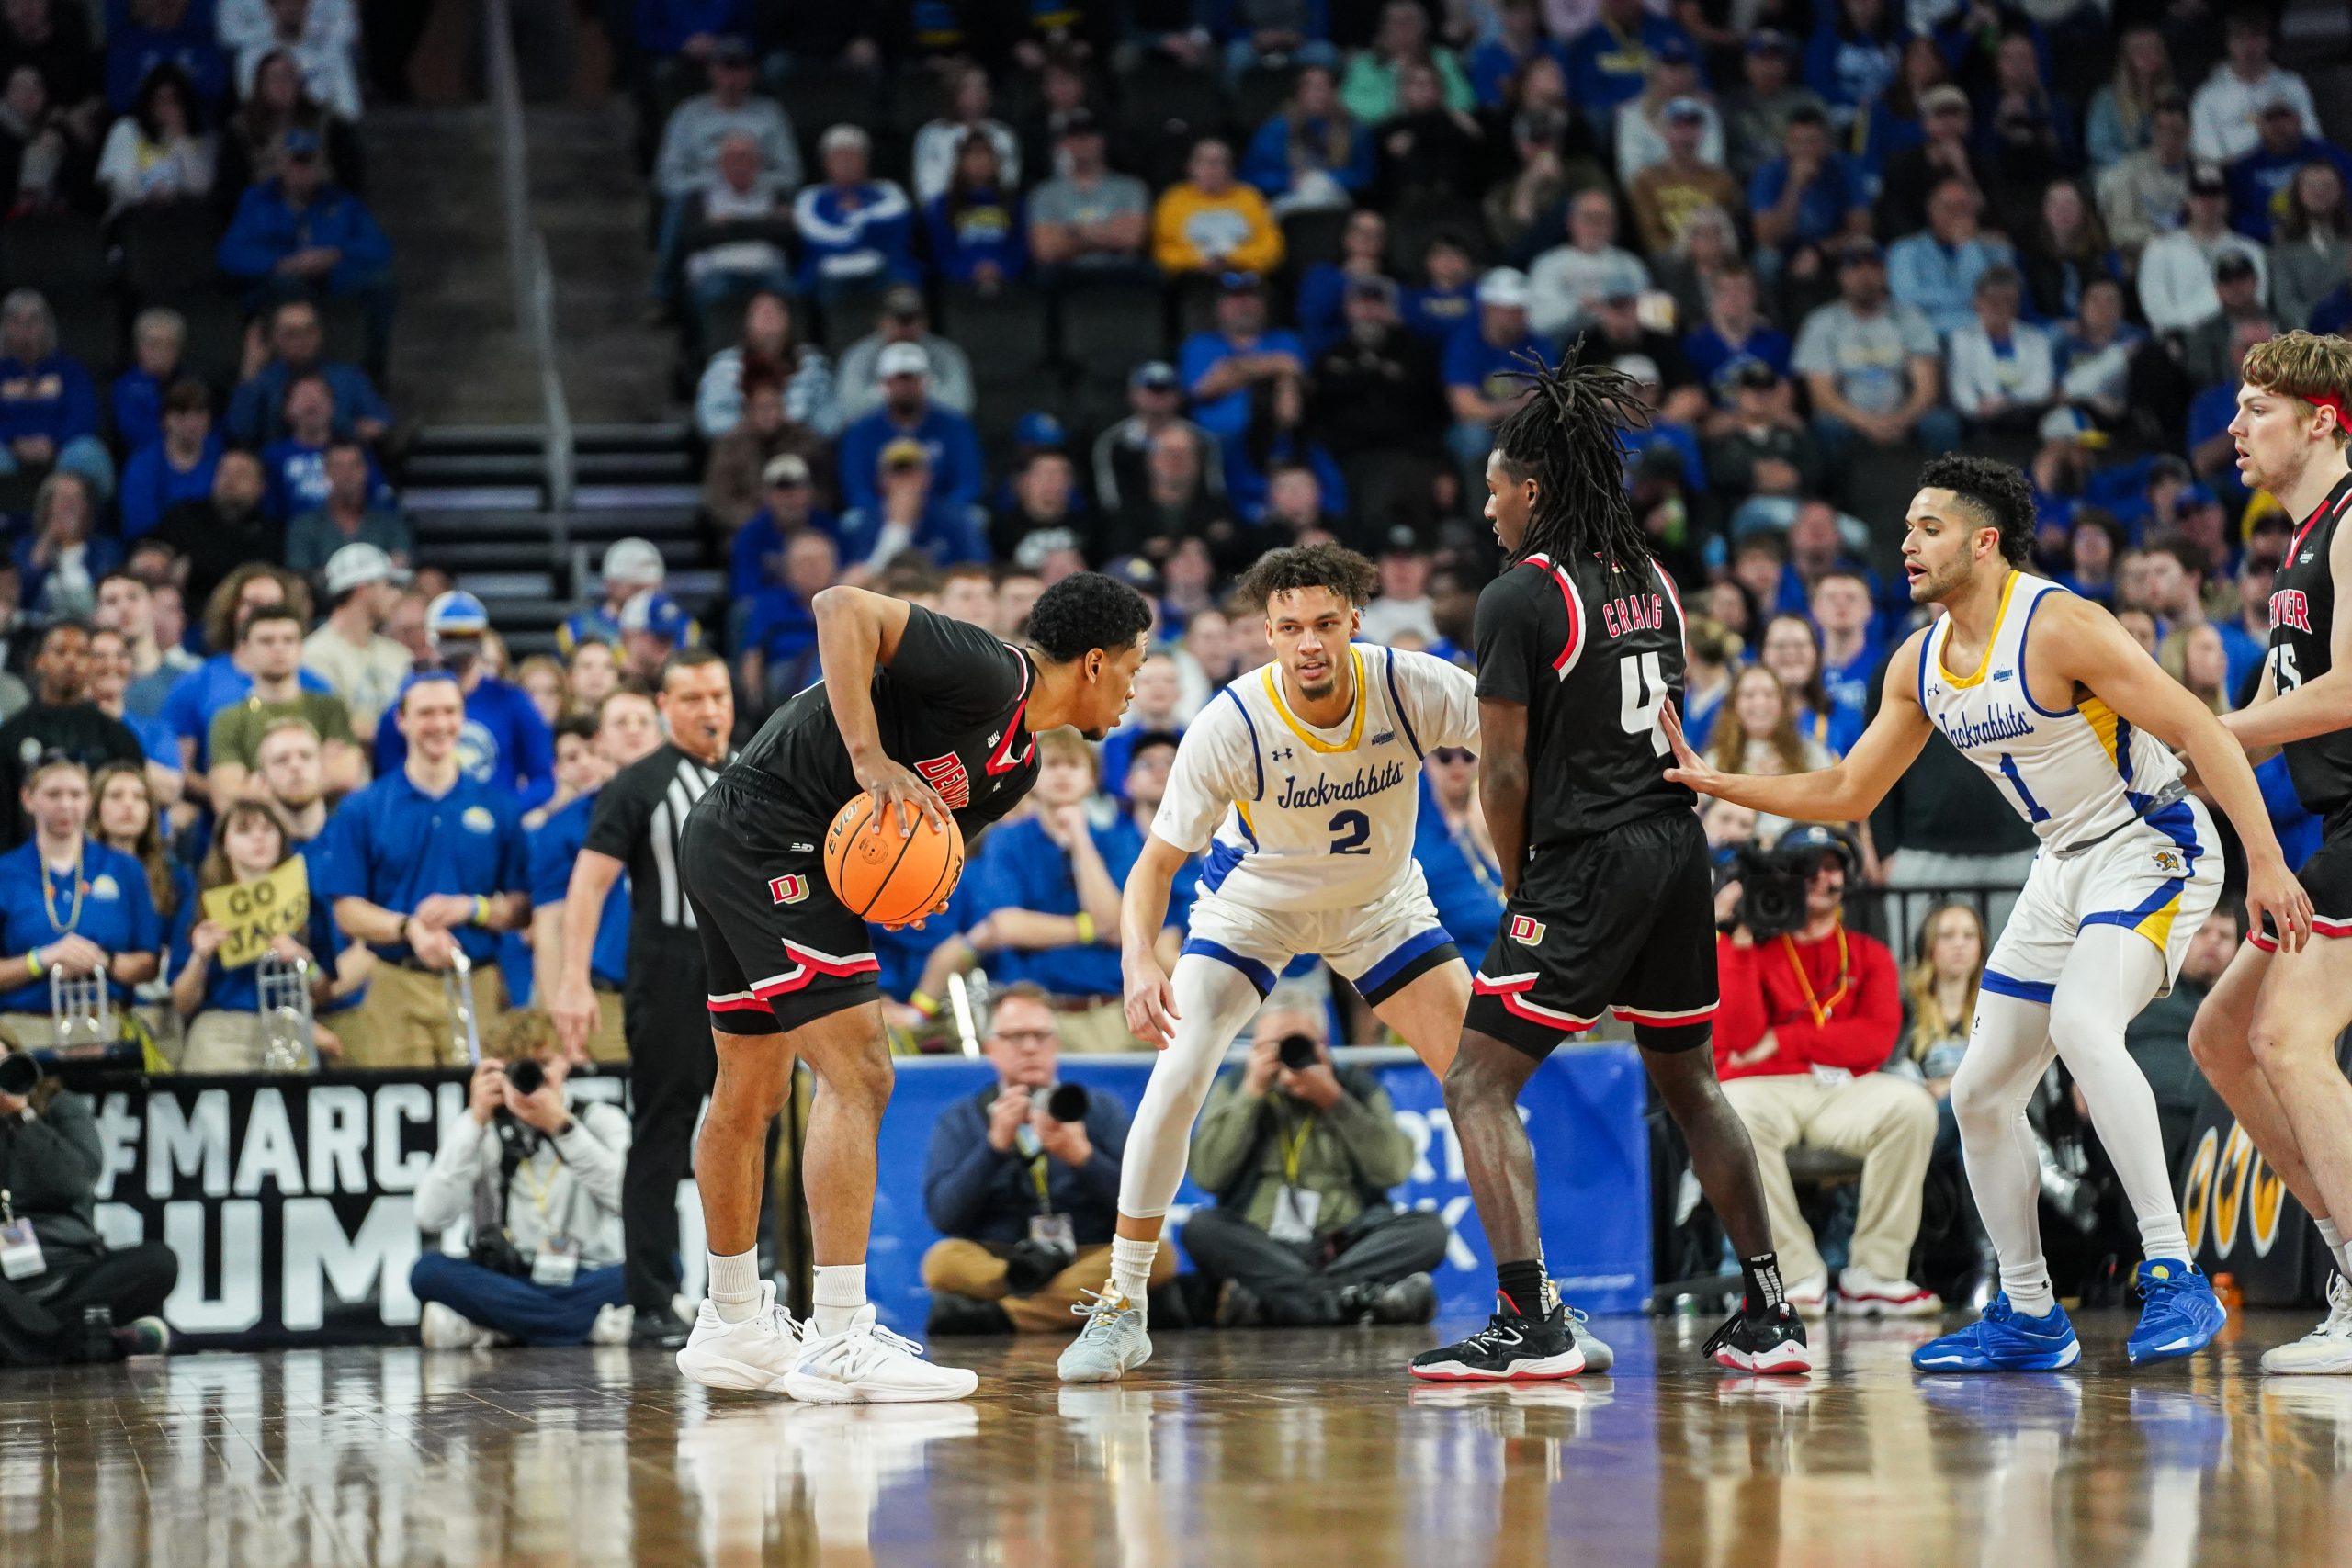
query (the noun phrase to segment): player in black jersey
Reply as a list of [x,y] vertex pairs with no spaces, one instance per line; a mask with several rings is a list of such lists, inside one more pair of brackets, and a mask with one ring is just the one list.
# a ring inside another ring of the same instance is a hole
[[1619,427],[1645,416],[1623,374],[1573,364],[1555,373],[1536,367],[1533,395],[1500,424],[1487,467],[1487,509],[1510,565],[1480,595],[1476,617],[1482,804],[1509,898],[1504,925],[1476,976],[1461,1048],[1444,1079],[1445,1100],[1498,1269],[1498,1306],[1486,1331],[1414,1359],[1414,1375],[1448,1381],[1564,1377],[1583,1370],[1583,1359],[1544,1275],[1532,1149],[1514,1102],[1529,1077],[1558,1042],[1611,1012],[1634,1023],[1646,1069],[1689,1143],[1695,1173],[1744,1261],[1747,1299],[1704,1349],[1737,1370],[1794,1372],[1809,1368],[1804,1327],[1783,1296],[1751,1142],[1714,1077],[1709,1021],[1718,1003],[1711,870],[1691,791],[1664,779],[1657,713],[1683,686],[1682,608],[1626,501]]
[[[1150,609],[1136,592],[1101,574],[1078,573],[1045,591],[1028,616],[1025,648],[899,600],[841,586],[813,599],[822,679],[782,705],[692,809],[680,842],[678,870],[702,940],[718,1069],[715,1091],[696,1145],[695,1168],[710,1251],[708,1293],[679,1366],[707,1386],[776,1392],[824,1403],[957,1398],[972,1390],[974,1375],[919,1359],[920,1348],[878,1328],[865,1292],[864,1265],[876,1184],[876,1138],[893,1081],[868,928],[831,893],[818,848],[834,814],[861,791],[914,832],[942,828],[951,812],[967,842],[1026,795],[1038,775],[1034,734],[1069,725],[1099,740],[1125,710],[1144,650]],[[755,1253],[765,1133],[788,1095],[795,1058],[808,1063],[819,1082],[804,1154],[816,1269],[813,1319],[795,1324],[758,1274]]]
[[2335,1064],[2335,1043],[2352,1019],[2352,465],[2347,460],[2347,407],[2352,407],[2352,343],[2296,331],[2250,348],[2244,360],[2236,415],[2229,428],[2245,484],[2270,491],[2298,525],[2272,586],[2268,653],[2254,702],[2221,720],[2253,754],[2281,747],[2301,804],[2325,820],[2324,840],[2298,871],[2313,906],[2312,939],[2298,952],[2281,951],[2273,931],[2256,929],[2199,1008],[2189,1038],[2196,1060],[2269,1165],[2311,1213],[2336,1261],[2327,1319],[2306,1339],[2269,1350],[2261,1363],[2268,1372],[2352,1373],[2352,1258],[2343,1228],[2352,1224],[2352,1088]]

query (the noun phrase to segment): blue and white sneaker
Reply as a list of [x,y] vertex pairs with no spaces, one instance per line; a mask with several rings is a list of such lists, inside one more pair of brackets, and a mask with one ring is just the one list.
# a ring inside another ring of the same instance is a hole
[[2176,1258],[2143,1259],[2137,1269],[2136,1283],[2145,1303],[2138,1325],[2127,1341],[2127,1354],[2132,1364],[2140,1365],[2192,1354],[2207,1346],[2227,1321],[2227,1311],[2214,1292],[2207,1277],[2191,1263]]
[[1925,1372],[2047,1371],[2072,1366],[2079,1360],[2080,1348],[2073,1326],[2063,1307],[2053,1304],[2050,1313],[2038,1318],[2019,1314],[2003,1292],[1996,1295],[1979,1321],[1919,1347],[1911,1357],[1915,1370]]

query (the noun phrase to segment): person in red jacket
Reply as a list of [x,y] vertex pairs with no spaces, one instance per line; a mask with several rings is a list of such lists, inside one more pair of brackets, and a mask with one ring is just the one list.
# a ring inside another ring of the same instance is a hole
[[[1736,918],[1717,942],[1721,1002],[1714,1022],[1713,1053],[1724,1094],[1745,1122],[1755,1148],[1790,1303],[1817,1316],[1829,1307],[1828,1272],[1800,1210],[1785,1156],[1792,1145],[1832,1150],[1862,1159],[1860,1211],[1836,1300],[1841,1314],[1932,1317],[1942,1311],[1937,1296],[1906,1279],[1937,1125],[1934,1100],[1920,1085],[1880,1071],[1893,1052],[1901,1026],[1901,983],[1887,946],[1842,924],[1842,897],[1856,858],[1849,841],[1828,827],[1803,823],[1786,830],[1773,851],[1807,873],[1805,922],[1796,932],[1758,939]],[[1726,885],[1722,908],[1733,908],[1736,883]]]

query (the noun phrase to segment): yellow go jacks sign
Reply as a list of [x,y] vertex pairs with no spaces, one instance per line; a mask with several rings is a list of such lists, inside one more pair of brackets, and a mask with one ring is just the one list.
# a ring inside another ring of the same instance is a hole
[[292,856],[266,877],[208,890],[201,896],[203,917],[221,926],[227,933],[216,956],[224,968],[233,969],[257,963],[278,935],[304,933],[310,920],[311,900],[305,860]]

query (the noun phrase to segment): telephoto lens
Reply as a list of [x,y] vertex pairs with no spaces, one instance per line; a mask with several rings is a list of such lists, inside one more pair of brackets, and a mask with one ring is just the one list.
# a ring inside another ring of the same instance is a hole
[[26,1054],[11,1052],[0,1057],[0,1093],[19,1097],[28,1096],[39,1083],[42,1075],[40,1066],[33,1057]]
[[1044,1099],[1047,1115],[1055,1121],[1065,1122],[1079,1122],[1084,1120],[1090,1104],[1088,1092],[1081,1084],[1063,1083],[1053,1086]]
[[546,1082],[545,1067],[536,1058],[523,1057],[509,1063],[504,1069],[506,1077],[518,1096],[527,1096],[537,1092]]
[[1279,1061],[1283,1066],[1294,1071],[1304,1071],[1315,1066],[1319,1058],[1315,1042],[1306,1034],[1295,1033],[1283,1037],[1278,1045]]

